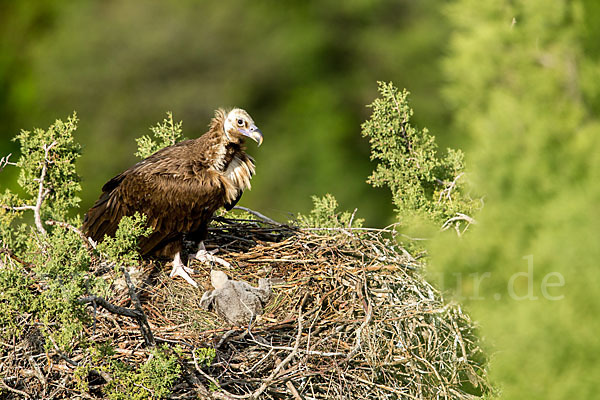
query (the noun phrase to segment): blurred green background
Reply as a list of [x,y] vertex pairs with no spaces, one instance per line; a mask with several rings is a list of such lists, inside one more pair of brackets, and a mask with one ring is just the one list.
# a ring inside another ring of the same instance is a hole
[[[393,210],[386,190],[376,190],[363,183],[371,170],[368,142],[360,137],[360,123],[370,115],[366,106],[377,94],[377,80],[387,80],[412,89],[414,105],[420,112],[417,119],[445,137],[448,115],[439,94],[442,77],[439,61],[449,31],[436,1],[305,1],[203,2],[188,0],[174,2],[154,1],[57,1],[2,1],[0,11],[2,50],[0,61],[0,106],[2,154],[17,150],[8,140],[21,128],[44,127],[76,110],[81,121],[78,138],[85,148],[78,168],[83,179],[82,212],[90,207],[104,182],[134,163],[135,138],[148,133],[148,129],[172,110],[175,119],[183,121],[184,135],[191,139],[204,133],[216,107],[242,107],[249,111],[266,137],[260,150],[250,143],[249,151],[258,161],[252,192],[245,193],[242,204],[281,220],[312,208],[310,195],[334,194],[344,208],[358,209],[371,225],[380,226],[390,221]],[[0,185],[8,184],[6,174],[1,175]]]
[[[360,137],[360,124],[371,114],[366,107],[377,95],[377,79],[411,90],[416,125],[429,127],[441,146],[463,147],[476,193],[484,193],[485,208],[476,218],[480,222],[461,239],[446,231],[429,241],[431,278],[454,295],[472,312],[492,355],[490,373],[504,398],[531,399],[596,398],[600,367],[600,305],[598,300],[600,245],[600,4],[597,0],[417,1],[358,0],[221,2],[177,1],[0,1],[0,154],[18,151],[10,140],[21,128],[44,127],[76,110],[81,120],[78,138],[85,147],[79,166],[83,179],[82,212],[92,204],[104,182],[134,162],[135,138],[141,136],[170,110],[183,123],[184,133],[189,138],[203,134],[216,106],[241,106],[249,111],[266,137],[260,150],[251,143],[249,151],[257,158],[257,175],[241,203],[282,221],[311,207],[310,195],[334,194],[344,210],[356,208],[369,226],[381,226],[395,219],[389,194],[363,183],[374,166],[369,162],[369,144]],[[0,173],[0,187],[14,186],[14,168]]]

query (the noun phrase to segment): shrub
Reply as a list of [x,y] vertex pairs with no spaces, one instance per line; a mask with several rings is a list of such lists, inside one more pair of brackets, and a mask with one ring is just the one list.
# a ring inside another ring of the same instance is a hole
[[459,233],[463,232],[473,220],[471,216],[480,206],[480,202],[476,199],[471,198],[467,190],[463,154],[460,150],[448,149],[443,157],[439,157],[434,136],[430,135],[427,129],[417,129],[410,123],[413,112],[408,103],[408,90],[399,91],[392,83],[379,82],[379,91],[381,96],[370,105],[373,111],[370,119],[362,124],[362,135],[369,138],[371,146],[371,159],[377,161],[377,166],[367,181],[375,187],[387,186],[391,190],[393,202],[400,220],[412,219],[418,217],[428,220],[443,228],[454,226]]

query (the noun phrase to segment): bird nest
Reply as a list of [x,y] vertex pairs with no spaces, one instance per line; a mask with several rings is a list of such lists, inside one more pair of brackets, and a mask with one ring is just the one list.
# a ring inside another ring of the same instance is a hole
[[[283,399],[421,399],[442,398],[465,399],[479,397],[489,390],[485,370],[485,358],[479,346],[473,323],[458,305],[444,302],[439,292],[425,281],[419,271],[422,266],[395,241],[393,230],[342,229],[297,229],[253,219],[218,219],[210,227],[207,249],[219,247],[218,255],[232,264],[232,268],[224,271],[232,279],[247,282],[255,286],[259,278],[270,277],[272,285],[272,295],[262,314],[247,326],[229,326],[218,316],[201,308],[200,299],[205,290],[210,290],[210,266],[196,263],[193,277],[201,286],[197,289],[182,280],[168,278],[168,268],[152,262],[144,266],[144,282],[138,285],[139,300],[155,341],[176,349],[182,375],[171,391],[172,398],[242,399],[252,398]],[[114,357],[131,364],[141,364],[150,358],[150,349],[145,344],[135,319],[118,316],[98,306],[93,327],[86,328],[92,341],[116,345]],[[77,354],[70,359],[61,355],[53,365],[63,376],[76,368]],[[97,393],[106,380],[90,374],[88,395]],[[111,300],[114,305],[129,306],[132,300],[125,291]]]
[[[471,398],[486,391],[487,385],[483,366],[484,358],[471,322],[458,305],[445,303],[440,294],[421,277],[417,261],[399,246],[390,230],[298,230],[251,220],[221,220],[211,228],[207,247],[218,246],[220,255],[234,266],[225,272],[233,279],[255,284],[262,277],[271,277],[273,294],[262,315],[248,326],[230,327],[214,314],[202,310],[199,304],[202,292],[181,280],[172,280],[163,272],[145,294],[145,308],[156,337],[171,343],[183,343],[192,356],[190,372],[202,383],[215,389],[209,396],[224,398],[311,398],[315,399],[402,398]],[[194,279],[210,291],[210,266],[196,265]],[[194,355],[193,348],[211,348],[217,350],[209,365],[200,365]]]

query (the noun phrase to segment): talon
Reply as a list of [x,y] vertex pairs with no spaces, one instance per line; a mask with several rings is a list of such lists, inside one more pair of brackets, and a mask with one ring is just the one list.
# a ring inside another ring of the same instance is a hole
[[201,249],[192,257],[199,261],[204,263],[209,262],[214,262],[219,264],[227,268],[231,268],[231,264],[225,260],[221,258],[215,256],[208,251],[204,249]]
[[193,269],[185,266],[182,262],[180,257],[180,253],[177,253],[174,258],[173,263],[173,268],[170,274],[171,279],[177,276],[183,278],[187,282],[196,288],[198,287],[198,284],[190,277],[189,273],[194,273]]

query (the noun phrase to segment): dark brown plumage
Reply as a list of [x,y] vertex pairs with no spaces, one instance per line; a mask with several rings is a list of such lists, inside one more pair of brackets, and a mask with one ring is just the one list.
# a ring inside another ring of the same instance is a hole
[[[206,237],[208,221],[220,206],[230,210],[237,202],[245,189],[250,188],[250,180],[254,172],[254,160],[244,152],[244,138],[249,137],[262,144],[262,136],[252,119],[244,110],[234,109],[227,114],[219,108],[212,120],[209,131],[197,139],[187,140],[162,149],[113,178],[103,186],[101,196],[85,216],[82,230],[95,241],[101,241],[105,235],[113,236],[122,217],[139,212],[147,215],[147,223],[154,230],[148,238],[140,238],[139,245],[141,254],[174,257],[174,263],[184,269],[178,254],[182,249],[182,240],[184,235],[200,243],[199,257],[204,249],[202,242]],[[181,271],[175,274],[175,264],[172,275],[181,275]]]

